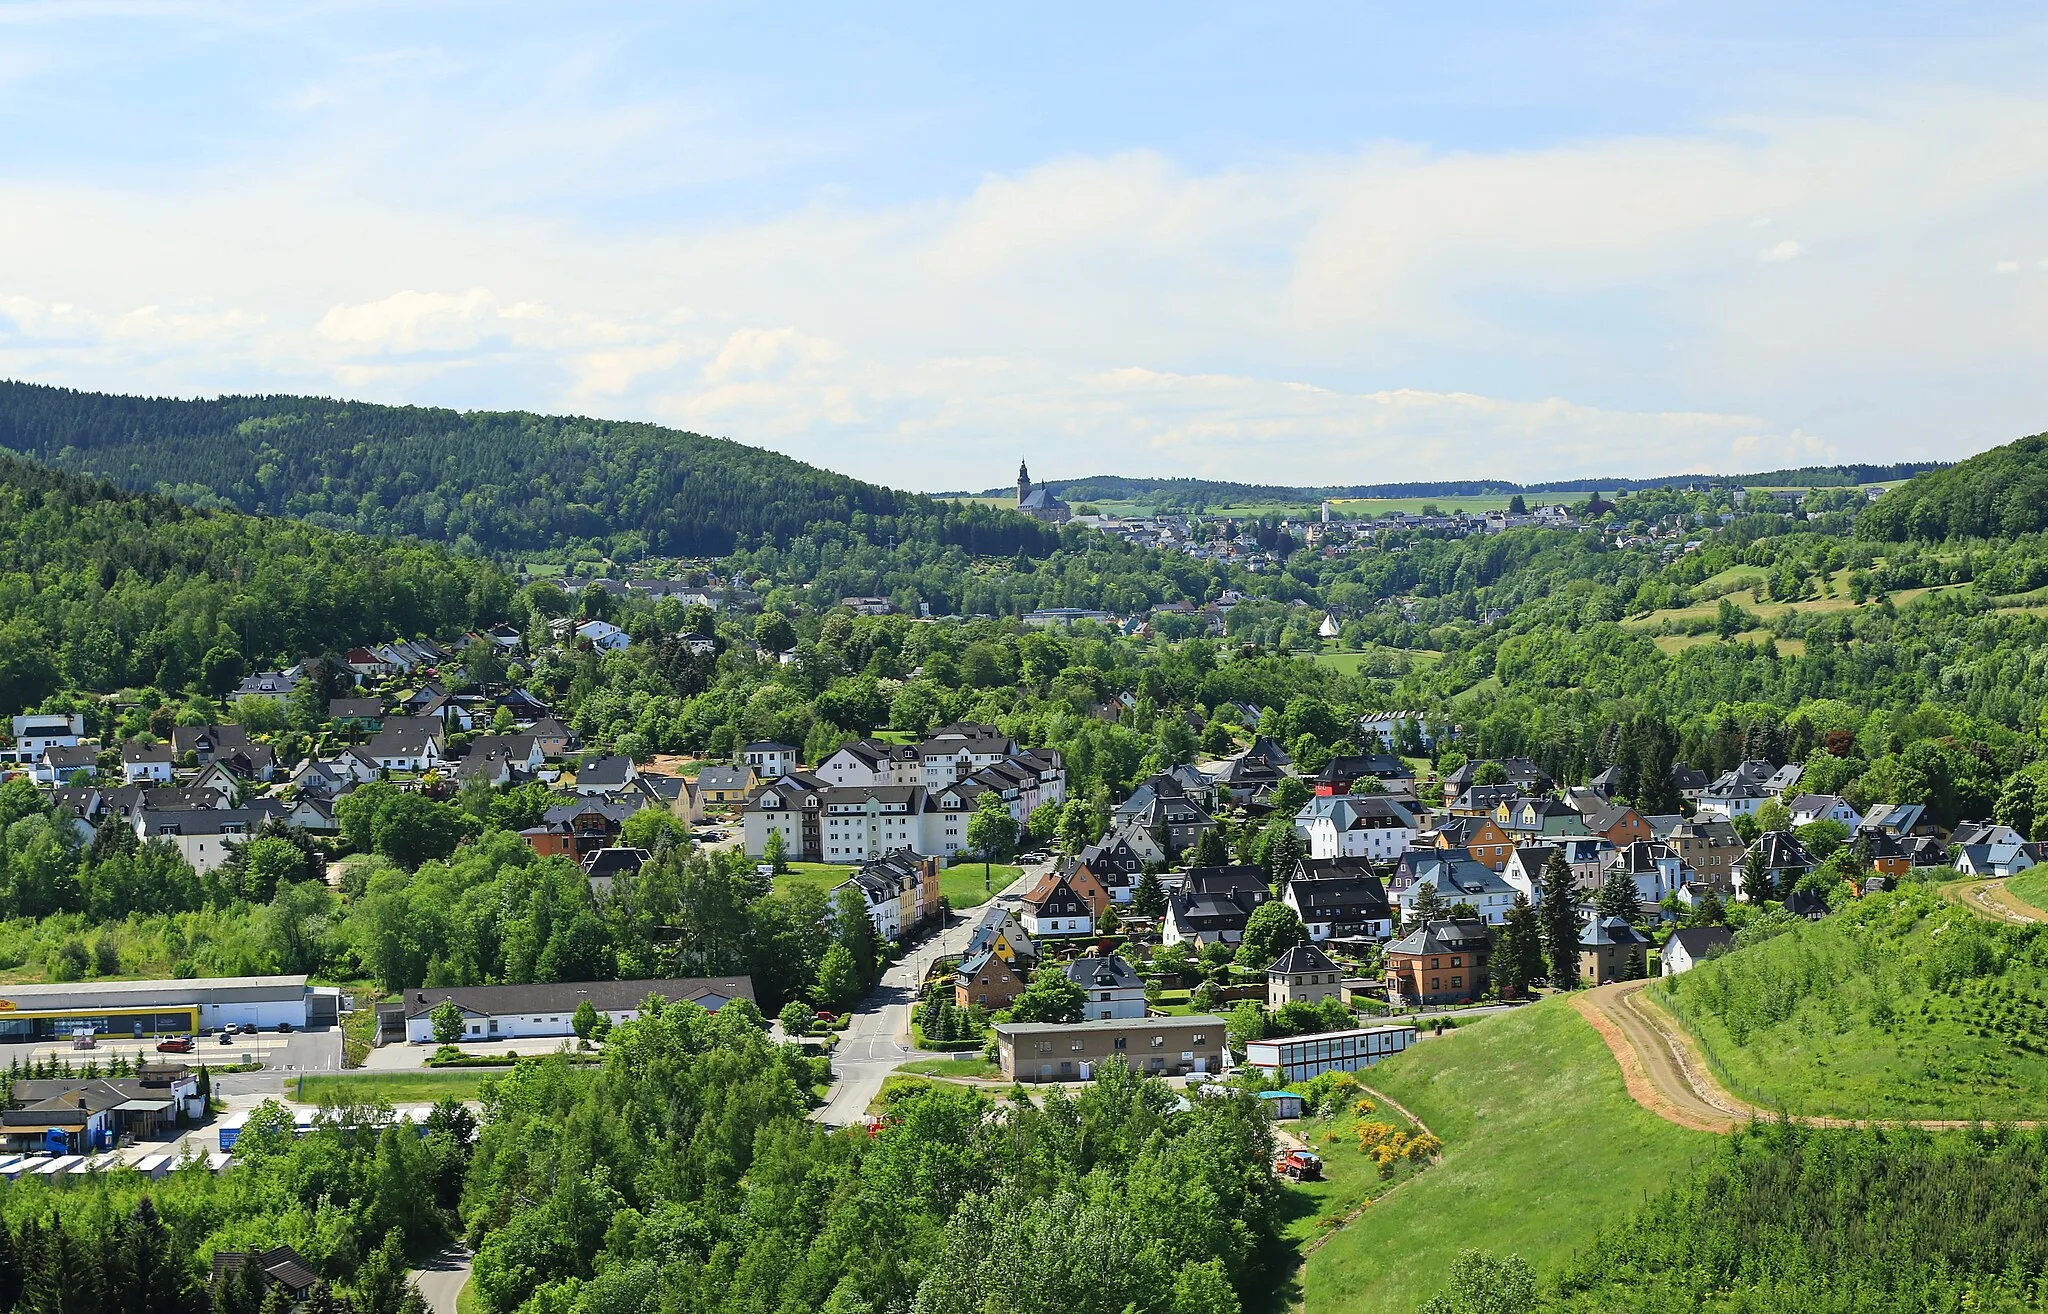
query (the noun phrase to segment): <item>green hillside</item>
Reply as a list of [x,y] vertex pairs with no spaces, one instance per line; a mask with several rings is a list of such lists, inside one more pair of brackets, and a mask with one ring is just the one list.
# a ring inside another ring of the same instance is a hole
[[2048,434],[2024,438],[1968,459],[1952,467],[1920,474],[1884,495],[1861,519],[1859,531],[1866,538],[1892,541],[2011,537],[2048,529]]
[[121,396],[0,382],[0,446],[136,490],[167,493],[189,502],[302,518],[327,527],[441,540],[494,552],[535,552],[597,542],[616,554],[724,554],[740,542],[786,541],[818,522],[846,525],[874,542],[928,540],[984,553],[1044,555],[1059,542],[1051,528],[985,507],[956,508],[840,475],[765,450],[660,426],[518,412],[468,412],[289,396],[233,396],[201,401]]
[[0,715],[20,711],[62,688],[99,691],[153,684],[175,692],[194,679],[215,694],[234,687],[249,662],[266,655],[318,653],[393,637],[471,627],[504,618],[513,595],[512,582],[496,566],[430,545],[389,543],[284,520],[193,509],[165,497],[128,494],[102,483],[0,454]]
[[1694,1033],[1723,1081],[1736,1093],[1762,1106],[1798,1114],[1867,1118],[1995,1119],[2048,1117],[2048,927],[1993,924],[1943,900],[1925,886],[1858,900],[1819,923],[1787,922],[1746,931],[1741,951],[1651,988]]
[[1449,1262],[1465,1247],[1523,1255],[1544,1275],[1553,1274],[1607,1222],[1710,1152],[1714,1138],[1667,1124],[1630,1101],[1611,1053],[1561,997],[1461,1028],[1373,1068],[1364,1079],[1417,1114],[1444,1142],[1442,1161],[1370,1208],[1312,1256],[1305,1276],[1306,1314],[1407,1314],[1441,1288]]

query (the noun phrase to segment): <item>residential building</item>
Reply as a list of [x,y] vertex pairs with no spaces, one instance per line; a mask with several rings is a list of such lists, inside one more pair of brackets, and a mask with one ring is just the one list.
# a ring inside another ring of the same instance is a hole
[[262,698],[284,706],[304,678],[302,671],[296,668],[286,670],[259,672],[244,678],[231,696],[231,701],[238,701],[243,698]]
[[1764,802],[1774,798],[1796,781],[1800,770],[1796,765],[1780,768],[1764,760],[1752,759],[1744,762],[1717,778],[1700,793],[1697,803],[1699,813],[1715,813],[1727,819],[1755,813]]
[[1442,907],[1447,909],[1461,903],[1471,906],[1486,925],[1503,925],[1520,890],[1492,868],[1459,855],[1410,851],[1396,867],[1395,888],[1389,891],[1390,902],[1404,915],[1415,912],[1424,886],[1432,886]]
[[36,784],[51,786],[80,784],[96,779],[98,772],[96,747],[88,743],[75,746],[52,745],[44,748],[31,764],[30,777]]
[[22,763],[34,762],[48,747],[77,747],[85,733],[85,716],[78,713],[38,713],[14,716],[12,720],[15,759]]
[[1932,827],[1924,804],[1875,804],[1863,818],[1859,829],[1882,831],[1900,840],[1930,834]]
[[[1787,831],[1771,831],[1759,836],[1756,843],[1762,868],[1770,876],[1774,890],[1783,895],[1818,864],[1797,838]],[[1752,893],[1746,889],[1749,861],[1746,855],[1744,864],[1734,874],[1732,882],[1737,897],[1748,902]]]
[[917,785],[922,783],[922,762],[916,748],[873,739],[847,741],[816,768],[815,774],[835,787],[890,785]]
[[1581,809],[1581,816],[1586,833],[1604,838],[1614,845],[1620,847],[1654,838],[1654,833],[1648,821],[1632,807],[1602,802]]
[[164,742],[146,743],[132,739],[122,741],[123,783],[131,784],[146,783],[169,784],[173,778],[173,752],[170,744]]
[[1170,855],[1191,850],[1203,834],[1215,829],[1216,822],[1198,799],[1189,795],[1185,786],[1177,776],[1161,773],[1140,783],[1129,798],[1117,805],[1113,813],[1113,824],[1133,827],[1148,832]]
[[1364,858],[1299,858],[1294,871],[1284,885],[1280,899],[1300,917],[1312,941],[1382,939],[1392,934],[1395,917],[1382,881]]
[[1318,859],[1357,858],[1378,862],[1391,862],[1409,847],[1417,835],[1417,819],[1408,809],[1381,795],[1323,795],[1311,798],[1295,815],[1296,830],[1303,835],[1309,855]]
[[1567,835],[1583,835],[1589,833],[1585,819],[1581,813],[1564,801],[1547,797],[1517,799],[1496,807],[1493,817],[1496,824],[1513,840],[1522,843]]
[[[1526,796],[1548,793],[1554,786],[1552,779],[1541,767],[1525,757],[1511,757],[1495,762],[1505,774],[1505,783]],[[1467,790],[1475,784],[1477,775],[1489,763],[1472,759],[1444,777],[1446,804],[1455,806]]]
[[1327,1072],[1358,1072],[1410,1047],[1418,1037],[1418,1029],[1412,1026],[1387,1026],[1321,1033],[1248,1042],[1245,1065],[1266,1070],[1277,1083],[1293,1085]]
[[886,942],[902,939],[930,924],[937,918],[939,902],[939,865],[935,859],[922,857],[904,848],[866,862],[832,893],[836,899],[839,890],[854,889],[860,893],[879,938]]
[[1085,1020],[1144,1018],[1147,1012],[1144,981],[1124,959],[1115,955],[1104,957],[1090,955],[1074,960],[1063,968],[1069,980],[1087,992],[1087,1001],[1082,1011]]
[[[592,796],[613,794],[629,788],[638,778],[638,770],[631,758],[624,755],[609,755],[587,760],[575,770],[572,788],[575,793]],[[538,752],[538,745],[534,744],[534,751]]]
[[1090,936],[1094,929],[1094,913],[1088,902],[1077,893],[1066,877],[1055,877],[1049,887],[1033,892],[1036,898],[1026,898],[1021,922],[1028,933],[1040,939]]
[[708,805],[727,804],[744,804],[755,787],[756,780],[750,767],[742,766],[704,766],[696,779],[703,802]]
[[593,850],[581,862],[593,895],[601,897],[610,895],[617,879],[635,874],[652,857],[647,850],[635,847],[617,846]]
[[600,652],[620,651],[630,646],[631,638],[624,630],[604,620],[592,619],[576,626],[574,632],[580,643]]
[[1613,981],[1639,979],[1645,975],[1647,947],[1652,943],[1650,937],[1632,927],[1626,919],[1618,916],[1595,916],[1589,918],[1582,929],[1579,942],[1579,981],[1584,984],[1599,984]]
[[318,1273],[311,1263],[288,1244],[259,1251],[217,1251],[213,1257],[211,1290],[218,1291],[226,1279],[252,1265],[261,1271],[264,1292],[281,1292],[288,1304],[306,1301],[319,1281]]
[[1316,1004],[1326,999],[1340,998],[1342,973],[1324,951],[1311,942],[1302,942],[1291,946],[1269,965],[1267,972],[1267,1006],[1275,1010],[1294,1002]]
[[1581,892],[1589,895],[1616,874],[1630,879],[1635,886],[1638,905],[1651,914],[1665,897],[1675,893],[1684,882],[1684,864],[1675,851],[1665,844],[1639,841],[1606,851],[1601,856],[1597,880]]
[[1475,919],[1430,921],[1386,946],[1385,969],[1389,1002],[1397,1006],[1467,1004],[1484,994],[1491,939],[1485,922]]
[[1007,1009],[1027,986],[1030,967],[1022,960],[1002,957],[990,949],[969,952],[961,960],[955,974],[955,1004],[961,1008],[979,1007],[991,1012]]
[[1237,944],[1253,911],[1271,896],[1264,869],[1252,866],[1194,867],[1185,874],[1178,888],[1171,890],[1161,932],[1163,944],[1189,943],[1198,949],[1210,943]]
[[1399,756],[1389,753],[1334,756],[1313,779],[1311,787],[1315,795],[1329,797],[1348,795],[1358,781],[1371,779],[1379,782],[1384,793],[1402,795],[1413,793],[1416,782],[1414,773]]
[[445,758],[445,732],[438,723],[430,724],[409,717],[402,721],[390,721],[360,749],[380,771],[421,773],[438,768]]
[[1729,820],[1708,816],[1703,816],[1678,823],[1664,837],[1664,841],[1679,857],[1684,867],[1695,873],[1698,880],[1724,894],[1733,893],[1735,872],[1739,869],[1748,848]]
[[329,700],[327,711],[328,719],[348,729],[359,729],[373,733],[380,729],[385,711],[383,702],[380,698],[360,697],[342,697]]
[[1075,1024],[1047,1023],[1006,1023],[995,1026],[1002,1076],[1011,1081],[1057,1081],[1090,1080],[1097,1065],[1118,1058],[1140,1073],[1157,1076],[1200,1074],[1222,1071],[1225,1039],[1225,1021],[1214,1015],[1200,1014],[1182,1017],[1170,1016],[1089,1021]]
[[758,779],[778,779],[799,769],[800,748],[773,741],[757,741],[746,745],[740,750],[738,760],[749,768]]
[[1808,795],[1797,796],[1788,806],[1794,828],[1822,820],[1836,821],[1853,832],[1862,824],[1863,818],[1847,801],[1836,795]]
[[1729,928],[1718,926],[1685,927],[1675,932],[1666,940],[1660,955],[1661,975],[1668,976],[1682,974],[1712,956],[1733,949],[1734,935]]
[[265,822],[284,813],[285,805],[277,799],[263,798],[244,808],[205,807],[170,811],[136,810],[133,825],[138,838],[145,842],[164,841],[174,846],[197,874],[204,875],[232,861],[236,847],[247,842]]

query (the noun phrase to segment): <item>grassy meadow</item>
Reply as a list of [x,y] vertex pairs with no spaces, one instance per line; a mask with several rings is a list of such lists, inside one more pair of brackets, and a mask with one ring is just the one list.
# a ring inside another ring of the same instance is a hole
[[1524,1255],[1545,1277],[1553,1273],[1606,1222],[1633,1208],[1709,1152],[1713,1137],[1673,1126],[1640,1108],[1626,1094],[1618,1067],[1604,1043],[1563,997],[1497,1016],[1431,1039],[1361,1075],[1364,1081],[1411,1109],[1444,1142],[1441,1161],[1366,1210],[1310,1257],[1303,1280],[1306,1314],[1409,1314],[1439,1289],[1449,1261],[1465,1247]]
[[1791,1113],[1854,1118],[2048,1118],[2048,927],[1997,926],[1940,900],[1931,889],[1910,886],[1896,893],[1869,896],[1820,922],[1804,924],[1652,987],[1652,996],[1688,1026],[1727,1088],[1758,1105]]

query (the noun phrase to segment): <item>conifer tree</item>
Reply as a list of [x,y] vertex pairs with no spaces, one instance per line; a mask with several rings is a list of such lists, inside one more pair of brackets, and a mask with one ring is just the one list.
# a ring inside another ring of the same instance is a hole
[[1579,929],[1575,889],[1571,869],[1561,850],[1554,850],[1545,866],[1542,885],[1542,901],[1539,914],[1542,925],[1544,949],[1549,958],[1551,982],[1557,989],[1571,989],[1576,987]]

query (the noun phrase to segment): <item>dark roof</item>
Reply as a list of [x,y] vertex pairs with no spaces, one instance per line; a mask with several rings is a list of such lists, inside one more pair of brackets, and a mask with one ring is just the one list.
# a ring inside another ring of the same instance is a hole
[[1816,894],[1800,890],[1793,890],[1783,901],[1784,910],[1791,915],[1811,918],[1825,915],[1829,910],[1826,900]]
[[1807,868],[1813,866],[1813,859],[1800,841],[1789,832],[1773,831],[1760,835],[1757,844],[1761,851],[1761,862],[1766,870],[1778,871]]
[[631,758],[620,755],[611,755],[588,762],[574,772],[578,788],[604,788],[625,786],[632,773]]
[[307,1260],[289,1245],[281,1245],[267,1250],[252,1252],[219,1251],[213,1257],[213,1283],[217,1286],[225,1275],[239,1271],[253,1261],[262,1272],[268,1283],[280,1286],[293,1293],[302,1293],[319,1281],[318,1275]]
[[1485,947],[1489,942],[1485,921],[1477,919],[1430,921],[1387,946],[1385,953],[1422,954],[1458,952]]
[[1711,952],[1733,946],[1735,936],[1729,928],[1717,926],[1703,926],[1680,929],[1674,932],[1667,943],[1667,953],[1670,945],[1677,945],[1683,948],[1689,957],[1696,961],[1704,958]]
[[1036,899],[1026,901],[1038,915],[1060,917],[1082,915],[1091,913],[1090,905],[1077,894],[1064,876],[1056,879],[1043,895]]
[[1293,945],[1268,967],[1268,976],[1304,973],[1334,973],[1339,969],[1323,950],[1311,943],[1303,941]]
[[670,1001],[695,1000],[707,995],[754,1001],[755,995],[749,975],[703,978],[413,988],[405,992],[404,1007],[407,1018],[427,1015],[444,1000],[453,1000],[461,1009],[476,1016],[500,1016],[523,1013],[571,1012],[587,998],[599,1010],[620,1011],[634,1009],[650,995],[658,995]]
[[1077,959],[1065,966],[1065,973],[1073,983],[1089,990],[1142,989],[1143,981],[1129,964],[1119,956],[1102,957],[1090,956]]
[[1579,942],[1580,948],[1596,948],[1612,945],[1646,945],[1651,942],[1649,937],[1638,931],[1624,918],[1617,916],[1600,917],[1596,915],[1582,928]]
[[385,709],[382,700],[377,698],[357,697],[330,699],[328,706],[328,716],[333,719],[368,718],[381,718]]
[[1315,779],[1326,782],[1350,782],[1365,777],[1408,777],[1414,774],[1399,757],[1391,754],[1362,754],[1334,756]]
[[1681,791],[1697,791],[1705,788],[1708,782],[1705,773],[1685,763],[1674,761],[1670,773],[1670,778],[1674,786]]
[[634,847],[610,847],[593,851],[584,860],[583,866],[587,877],[612,877],[637,872],[650,856],[647,850]]

